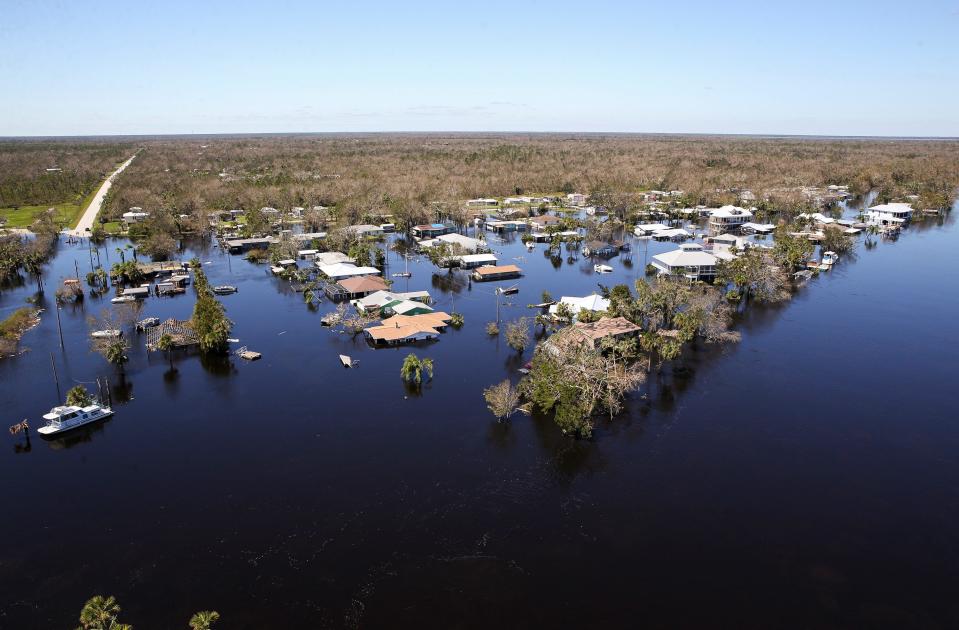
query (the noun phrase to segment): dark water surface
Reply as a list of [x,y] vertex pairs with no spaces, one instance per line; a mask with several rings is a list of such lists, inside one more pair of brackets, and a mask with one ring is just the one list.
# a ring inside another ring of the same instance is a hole
[[[62,388],[109,375],[117,404],[114,419],[64,440],[47,442],[34,435],[31,451],[5,434],[0,452],[4,496],[0,532],[0,628],[72,628],[84,600],[95,593],[116,595],[136,629],[183,627],[196,609],[218,609],[222,628],[384,626],[467,627],[504,626],[956,627],[959,623],[959,437],[956,378],[959,236],[953,217],[910,227],[899,240],[864,249],[809,284],[787,306],[749,311],[739,324],[744,341],[728,349],[698,349],[684,359],[691,372],[681,378],[670,369],[652,380],[650,401],[634,397],[622,418],[600,422],[592,442],[568,440],[545,418],[517,416],[508,424],[495,424],[481,399],[481,389],[510,375],[527,360],[483,332],[495,313],[494,284],[459,285],[452,297],[467,326],[415,351],[436,361],[436,377],[420,396],[408,395],[398,373],[408,348],[376,350],[320,326],[328,301],[315,312],[266,270],[211,248],[197,252],[212,282],[237,284],[241,292],[222,298],[242,343],[265,354],[260,362],[176,357],[172,371],[162,354],[148,355],[136,339],[124,380],[88,347],[86,317],[110,306],[105,299],[61,310],[66,349],[59,351],[54,311],[22,339],[29,352],[0,362],[0,409],[6,426],[27,417],[35,423],[57,401],[48,354],[54,352]],[[614,275],[596,276],[588,259],[555,266],[539,247],[529,255],[518,242],[494,245],[504,263],[517,256],[526,274],[504,317],[526,315],[544,287],[556,295],[587,295],[597,283],[631,282],[643,272],[644,244],[635,247],[632,268],[613,258]],[[86,249],[64,245],[47,275],[49,308],[55,285],[79,263],[82,273],[90,268]],[[426,261],[412,265],[408,290],[429,289],[443,310],[452,311],[443,273],[434,278]],[[189,316],[193,290],[183,297],[147,300],[142,316]],[[22,304],[35,287],[0,292],[0,317]],[[342,369],[339,352],[360,360],[357,370]],[[650,243],[648,255],[675,247]]]

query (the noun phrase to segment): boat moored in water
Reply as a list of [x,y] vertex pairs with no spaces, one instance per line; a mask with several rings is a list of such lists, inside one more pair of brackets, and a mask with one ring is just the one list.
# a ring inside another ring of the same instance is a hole
[[96,338],[118,338],[122,336],[122,331],[117,329],[105,329],[91,332],[91,337]]
[[104,419],[113,415],[111,407],[104,407],[94,404],[84,407],[66,405],[54,407],[50,412],[44,415],[43,419],[47,421],[45,425],[37,429],[37,432],[44,436],[50,436],[55,435]]
[[221,295],[225,295],[235,293],[238,291],[237,287],[230,285],[221,285],[213,287],[212,291],[216,294]]
[[144,319],[137,322],[135,326],[137,330],[142,331],[159,325],[160,321],[158,317],[149,317]]
[[827,251],[823,253],[821,265],[826,266],[831,266],[838,262],[839,258],[836,252],[831,251]]
[[111,299],[111,303],[116,304],[135,302],[136,298],[132,296],[119,296]]
[[596,273],[611,273],[613,270],[612,266],[597,264],[593,266]]

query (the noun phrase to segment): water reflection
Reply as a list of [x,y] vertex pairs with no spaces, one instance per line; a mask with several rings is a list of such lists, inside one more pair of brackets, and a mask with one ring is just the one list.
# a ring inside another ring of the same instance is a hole
[[44,439],[52,450],[63,450],[73,448],[82,444],[86,444],[91,442],[98,436],[103,435],[107,423],[112,421],[113,415],[93,424],[83,426],[69,431],[65,434]]
[[232,360],[232,356],[228,354],[222,355],[207,353],[197,353],[201,365],[205,371],[214,376],[224,378],[229,377],[237,372],[237,370]]

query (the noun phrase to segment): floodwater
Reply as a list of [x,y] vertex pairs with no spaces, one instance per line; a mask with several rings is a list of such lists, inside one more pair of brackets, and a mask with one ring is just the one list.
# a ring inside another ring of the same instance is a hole
[[[739,321],[743,342],[726,348],[697,348],[683,359],[684,370],[657,373],[617,419],[599,421],[593,441],[565,438],[547,418],[517,415],[508,423],[495,423],[481,397],[482,389],[516,373],[529,358],[486,336],[483,325],[495,317],[494,286],[434,272],[426,260],[411,263],[412,279],[396,281],[399,290],[429,289],[442,310],[464,312],[467,325],[413,351],[435,360],[435,377],[418,396],[406,390],[398,373],[409,348],[377,350],[319,325],[329,301],[314,311],[266,269],[207,246],[193,246],[213,284],[237,284],[239,293],[222,297],[240,343],[265,355],[259,362],[179,356],[148,355],[137,337],[123,377],[89,348],[87,318],[110,306],[106,298],[60,310],[65,349],[60,350],[54,310],[21,341],[30,351],[0,362],[0,408],[7,425],[28,417],[35,425],[58,398],[50,362],[52,352],[62,390],[108,376],[117,416],[55,442],[3,435],[0,456],[4,508],[0,524],[0,628],[73,628],[83,602],[93,594],[114,594],[137,629],[183,627],[196,609],[218,609],[223,628],[578,626],[651,627],[953,627],[959,624],[959,429],[955,414],[959,241],[954,215],[908,228],[898,240],[864,248],[803,288],[791,303],[775,308],[752,307]],[[613,259],[614,274],[596,276],[589,260],[550,260],[539,246],[530,254],[517,240],[493,244],[501,259],[524,268],[519,292],[500,305],[504,320],[531,314],[543,288],[559,298],[642,277],[645,258],[675,245],[636,242],[630,269],[622,256]],[[90,269],[87,249],[63,244],[47,275],[47,308],[61,278]],[[184,297],[147,299],[140,316],[187,317],[193,306],[192,288]],[[5,316],[36,290],[29,278],[24,286],[0,292],[0,315]],[[342,352],[360,361],[349,371],[336,358]],[[397,254],[391,253],[389,274],[403,268]],[[113,242],[99,256],[118,259]]]

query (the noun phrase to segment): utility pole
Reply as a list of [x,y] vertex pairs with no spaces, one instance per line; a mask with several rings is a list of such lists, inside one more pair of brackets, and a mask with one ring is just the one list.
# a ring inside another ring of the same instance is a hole
[[60,315],[59,313],[60,309],[59,305],[55,299],[55,304],[54,304],[57,317],[58,328],[60,343],[61,350],[65,349],[64,348],[64,344],[61,323]]
[[63,400],[61,394],[59,383],[53,353],[50,353],[50,356],[53,373],[57,390],[57,400],[59,401]]

